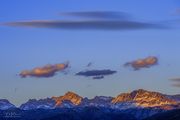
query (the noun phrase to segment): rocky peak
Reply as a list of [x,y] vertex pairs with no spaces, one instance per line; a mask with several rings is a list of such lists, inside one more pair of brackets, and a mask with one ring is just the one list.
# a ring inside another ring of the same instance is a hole
[[75,93],[73,92],[67,92],[64,96],[56,97],[52,97],[52,100],[53,98],[56,102],[56,106],[60,106],[63,102],[64,101],[69,101],[73,103],[75,105],[79,105],[81,102],[83,98]]
[[158,106],[169,105],[176,104],[176,101],[173,100],[160,93],[156,92],[146,91],[148,90],[138,89],[140,90],[136,90],[130,93],[123,93],[119,95],[111,101],[112,103],[117,104],[115,103],[126,102],[134,102],[137,106],[146,107],[154,107]]
[[55,101],[50,98],[45,98],[47,99],[39,99],[41,100],[31,99],[29,100],[25,103],[20,106],[20,109],[26,110],[37,109],[50,109],[54,108],[55,102]]

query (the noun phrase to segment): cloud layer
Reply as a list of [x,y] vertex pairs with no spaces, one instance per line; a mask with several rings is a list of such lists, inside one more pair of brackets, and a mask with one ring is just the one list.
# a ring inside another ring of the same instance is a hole
[[129,66],[133,68],[134,70],[138,70],[142,68],[149,68],[155,65],[157,65],[158,61],[158,58],[154,56],[149,56],[149,57],[142,59],[135,60],[131,62],[128,62],[124,64],[125,67]]
[[31,70],[23,70],[19,75],[23,78],[25,78],[29,76],[30,77],[50,77],[54,76],[56,72],[61,71],[67,68],[68,67],[68,63],[64,63],[60,64],[50,65],[51,64],[41,67],[37,67]]
[[110,75],[117,73],[117,71],[114,71],[107,69],[103,70],[94,70],[82,71],[78,73],[76,73],[76,75],[89,77],[93,77],[93,79],[102,79],[105,77],[103,76]]

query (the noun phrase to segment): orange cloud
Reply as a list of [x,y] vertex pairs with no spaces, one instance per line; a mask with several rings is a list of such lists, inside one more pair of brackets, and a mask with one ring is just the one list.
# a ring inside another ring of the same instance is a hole
[[37,67],[31,70],[24,70],[19,74],[22,78],[29,77],[27,76],[32,77],[50,77],[54,76],[56,72],[61,71],[67,68],[69,64],[67,63],[61,63],[63,64],[58,64],[52,65],[50,64],[43,67]]
[[149,56],[149,57],[143,59],[139,59],[134,61],[125,63],[124,65],[125,67],[129,66],[133,68],[135,69],[133,70],[138,70],[142,68],[148,68],[154,65],[157,65],[158,61],[158,58],[153,56]]

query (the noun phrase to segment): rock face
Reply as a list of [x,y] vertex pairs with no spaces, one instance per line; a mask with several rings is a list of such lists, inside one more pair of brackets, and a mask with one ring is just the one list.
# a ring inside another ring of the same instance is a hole
[[167,96],[169,98],[174,100],[180,102],[180,94],[176,94],[178,95],[164,95]]
[[87,106],[102,107],[110,107],[111,101],[113,98],[113,97],[99,96],[97,96],[92,99],[84,98],[81,103],[80,106]]
[[5,99],[0,99],[0,110],[4,110],[16,108],[16,107],[7,100]]
[[60,106],[63,102],[64,101],[69,101],[75,105],[79,105],[81,102],[83,98],[75,93],[73,92],[67,92],[64,96],[56,97],[52,97],[53,100],[55,100],[56,104],[55,106]]
[[141,89],[137,90],[136,90],[130,93],[123,93],[114,98],[111,102],[114,104],[117,104],[123,102],[131,102],[135,103],[135,105],[142,107],[156,107],[161,106],[174,105],[178,103],[174,100],[170,99],[162,94],[161,93],[148,91]]

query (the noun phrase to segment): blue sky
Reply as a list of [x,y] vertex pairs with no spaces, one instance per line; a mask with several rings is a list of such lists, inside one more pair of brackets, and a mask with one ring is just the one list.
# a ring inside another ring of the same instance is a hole
[[[179,21],[180,15],[175,11],[180,8],[180,2],[177,0],[153,0],[149,1],[141,0],[137,1],[129,0],[91,0],[87,1],[83,0],[57,0],[51,1],[35,0],[27,1],[21,0],[15,1],[5,0],[0,3],[0,34],[0,53],[1,57],[0,68],[0,98],[4,98],[8,99],[17,105],[28,100],[30,98],[42,98],[62,95],[68,91],[72,91],[76,92],[80,95],[89,97],[91,98],[97,95],[115,96],[122,92],[126,92],[141,88],[149,90],[157,91],[169,94],[175,94],[179,93],[179,87],[172,86],[173,82],[168,79],[180,77],[179,68],[180,70],[180,57],[178,51],[180,51],[180,46]],[[165,26],[164,30],[155,28],[149,29],[144,28],[140,29],[100,30],[102,29],[70,29],[46,28],[37,28],[25,26],[7,26],[3,23],[23,21],[45,20],[49,21],[58,20],[72,20],[76,19],[80,20],[85,18],[69,16],[64,16],[60,13],[77,12],[85,12],[88,11],[107,11],[122,12],[128,15],[128,20],[135,21],[142,23],[150,23]],[[48,78],[40,78],[32,77],[22,78],[18,75],[22,70],[31,69],[48,64],[54,64],[66,62],[69,61],[71,66],[67,75],[60,72],[55,76]],[[122,67],[124,63],[141,58],[149,57],[147,56],[154,56],[158,57],[159,61],[158,65],[136,71]],[[80,76],[75,76],[76,73],[87,69],[107,69],[116,70],[117,73],[106,77],[100,80],[93,80],[92,78]],[[90,61],[94,64],[89,68],[85,67]]]

